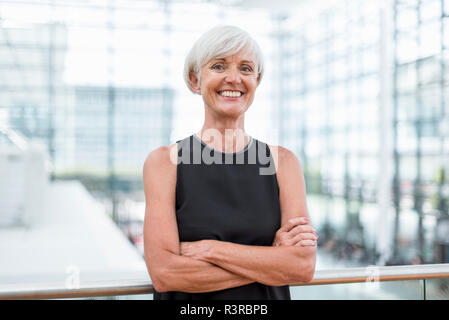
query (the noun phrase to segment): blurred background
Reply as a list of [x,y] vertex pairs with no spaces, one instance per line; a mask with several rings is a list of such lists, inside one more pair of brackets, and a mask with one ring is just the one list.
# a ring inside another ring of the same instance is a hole
[[0,0],[0,284],[65,283],[67,287],[83,281],[148,278],[143,258],[142,227],[145,207],[142,180],[142,165],[148,153],[159,146],[171,144],[200,130],[203,120],[203,100],[189,92],[181,78],[185,56],[196,39],[208,29],[220,24],[232,24],[247,30],[261,46],[266,62],[266,72],[245,119],[246,131],[257,139],[289,148],[296,153],[303,167],[307,186],[309,213],[320,237],[318,269],[352,266],[449,263],[449,0],[326,0],[314,1],[196,0]]

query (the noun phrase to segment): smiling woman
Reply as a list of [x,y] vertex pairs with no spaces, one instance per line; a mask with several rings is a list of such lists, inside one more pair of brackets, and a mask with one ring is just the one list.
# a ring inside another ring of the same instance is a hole
[[[290,299],[289,282],[309,282],[314,274],[317,236],[308,219],[304,178],[298,158],[286,148],[271,146],[248,135],[244,129],[244,115],[253,102],[255,92],[262,78],[264,61],[258,45],[245,31],[233,26],[216,27],[207,32],[194,44],[185,61],[184,79],[189,89],[203,98],[205,115],[205,121],[200,131],[169,146],[163,146],[152,151],[145,161],[143,172],[146,206],[144,229],[144,242],[145,258],[155,291],[154,298],[167,300],[188,299]],[[266,171],[268,166],[276,169]]]
[[263,59],[259,46],[247,33],[240,29],[228,26],[213,29],[203,35],[194,45],[186,59],[184,71],[184,80],[192,92],[202,95],[205,104],[210,110],[212,114],[224,116],[229,115],[236,116],[247,110],[253,101],[255,91],[261,79],[263,72]]
[[218,60],[224,60],[231,55],[237,53],[243,49],[247,50],[249,55],[253,57],[253,71],[258,74],[260,82],[264,71],[264,63],[261,51],[257,43],[251,38],[249,34],[239,28],[231,26],[224,26],[222,27],[217,27],[208,31],[203,36],[199,38],[191,49],[185,60],[184,71],[184,80],[190,90],[195,93],[198,93],[190,87],[190,77],[192,72],[201,79],[201,67],[205,65],[213,59]]
[[255,69],[254,56],[246,49],[242,49],[234,54],[225,58],[217,58],[213,59],[204,65],[200,70],[201,78],[191,71],[189,75],[190,87],[194,92],[202,95],[205,104],[212,114],[226,116],[237,116],[247,110],[253,101],[255,91],[259,81],[259,74],[254,71]]

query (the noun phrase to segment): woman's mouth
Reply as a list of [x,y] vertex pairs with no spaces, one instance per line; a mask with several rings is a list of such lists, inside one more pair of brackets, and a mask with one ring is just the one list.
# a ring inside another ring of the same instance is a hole
[[229,90],[226,90],[222,91],[218,91],[218,94],[223,97],[231,99],[236,99],[242,96],[244,93],[240,91]]

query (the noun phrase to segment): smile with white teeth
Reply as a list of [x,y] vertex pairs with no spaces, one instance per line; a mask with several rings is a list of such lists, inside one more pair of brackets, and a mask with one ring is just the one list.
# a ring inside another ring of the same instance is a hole
[[227,97],[239,97],[243,94],[239,91],[222,91],[218,93],[221,95]]

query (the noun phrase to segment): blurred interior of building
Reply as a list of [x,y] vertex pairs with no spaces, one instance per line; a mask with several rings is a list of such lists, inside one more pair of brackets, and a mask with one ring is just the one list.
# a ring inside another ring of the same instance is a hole
[[192,95],[181,78],[185,56],[196,39],[208,29],[220,24],[236,25],[248,31],[260,45],[265,58],[266,72],[245,119],[246,132],[258,139],[289,148],[301,160],[307,187],[309,213],[319,236],[319,267],[449,263],[449,0],[325,0],[315,1],[195,0],[1,0],[0,8],[0,283],[56,282],[76,279],[99,280],[148,278],[144,262],[142,229],[145,207],[142,180],[142,165],[148,153],[159,146],[170,144],[199,130],[203,122],[203,104],[200,96]]

